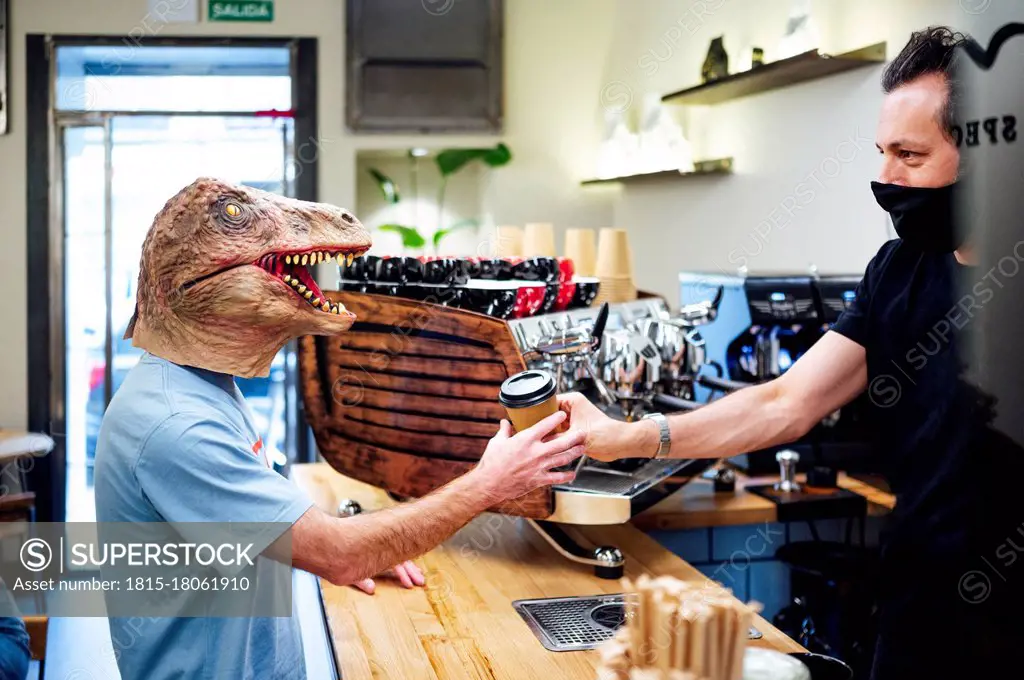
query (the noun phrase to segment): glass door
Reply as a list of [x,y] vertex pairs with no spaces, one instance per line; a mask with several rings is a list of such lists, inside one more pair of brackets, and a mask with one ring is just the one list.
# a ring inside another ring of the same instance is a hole
[[[123,337],[134,309],[142,243],[152,221],[169,197],[200,176],[210,176],[284,195],[293,195],[294,120],[291,115],[290,50],[286,47],[140,47],[129,65],[110,69],[108,47],[58,47],[56,89],[63,232],[64,349],[61,393],[66,435],[67,521],[94,521],[93,470],[98,433],[106,406],[142,353]],[[275,359],[269,377],[237,381],[252,410],[272,461],[283,467],[295,439],[288,366],[295,364],[288,348]]]
[[[141,247],[153,218],[169,197],[200,176],[213,176],[277,193],[287,192],[285,140],[291,137],[291,120],[255,117],[195,116],[110,116],[105,126],[71,127],[64,129],[65,178],[66,282],[67,354],[66,410],[68,427],[68,521],[93,521],[92,472],[99,426],[108,403],[142,353],[124,335],[135,306]],[[269,378],[238,379],[270,452],[280,466],[285,463],[285,352],[276,357]]]
[[106,276],[110,233],[107,179],[109,148],[105,125],[76,125],[64,127],[62,136],[64,225],[65,281],[71,283],[64,290],[65,330],[65,393],[68,520],[87,521],[94,519],[92,466],[99,423],[111,394],[109,326],[110,299]]

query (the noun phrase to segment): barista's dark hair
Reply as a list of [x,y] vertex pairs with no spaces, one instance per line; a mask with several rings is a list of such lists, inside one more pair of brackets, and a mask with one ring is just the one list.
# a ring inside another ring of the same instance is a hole
[[939,113],[940,118],[939,123],[948,135],[955,125],[955,102],[958,89],[955,80],[955,66],[959,46],[966,40],[966,36],[945,26],[934,26],[912,33],[909,41],[901,51],[887,66],[882,77],[882,90],[886,94],[925,75],[935,73],[943,75],[948,86],[947,98]]

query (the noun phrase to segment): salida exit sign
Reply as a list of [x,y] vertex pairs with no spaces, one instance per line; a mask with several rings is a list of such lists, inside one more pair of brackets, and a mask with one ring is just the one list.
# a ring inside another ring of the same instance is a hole
[[269,22],[273,20],[273,0],[247,0],[219,1],[209,0],[208,21],[250,21]]

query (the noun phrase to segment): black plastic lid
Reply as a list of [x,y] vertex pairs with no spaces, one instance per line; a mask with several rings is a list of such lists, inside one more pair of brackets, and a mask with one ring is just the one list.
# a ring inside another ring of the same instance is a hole
[[542,370],[527,370],[506,379],[501,386],[499,394],[499,402],[504,406],[511,408],[525,408],[539,404],[550,398],[556,391],[556,386],[554,378],[549,372]]

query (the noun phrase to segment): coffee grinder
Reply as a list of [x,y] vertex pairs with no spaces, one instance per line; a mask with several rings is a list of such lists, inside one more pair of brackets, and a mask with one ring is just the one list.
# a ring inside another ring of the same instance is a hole
[[[874,458],[875,447],[871,446],[868,413],[871,405],[866,391],[823,420],[814,433],[818,444],[817,459],[822,464],[849,472],[876,472],[878,467]],[[830,331],[843,312],[850,307],[856,297],[856,289],[863,277],[847,275],[820,276],[814,281],[821,317],[820,336]]]
[[[755,276],[744,279],[743,285],[750,325],[742,330],[728,345],[726,352],[726,378],[704,375],[699,378],[699,383],[710,389],[712,399],[748,386],[779,377],[805,353],[820,338],[822,321],[813,279],[809,276]],[[732,462],[751,474],[769,474],[779,469],[775,460],[776,447],[735,457]],[[805,461],[815,454],[805,441],[789,446],[802,454]]]

